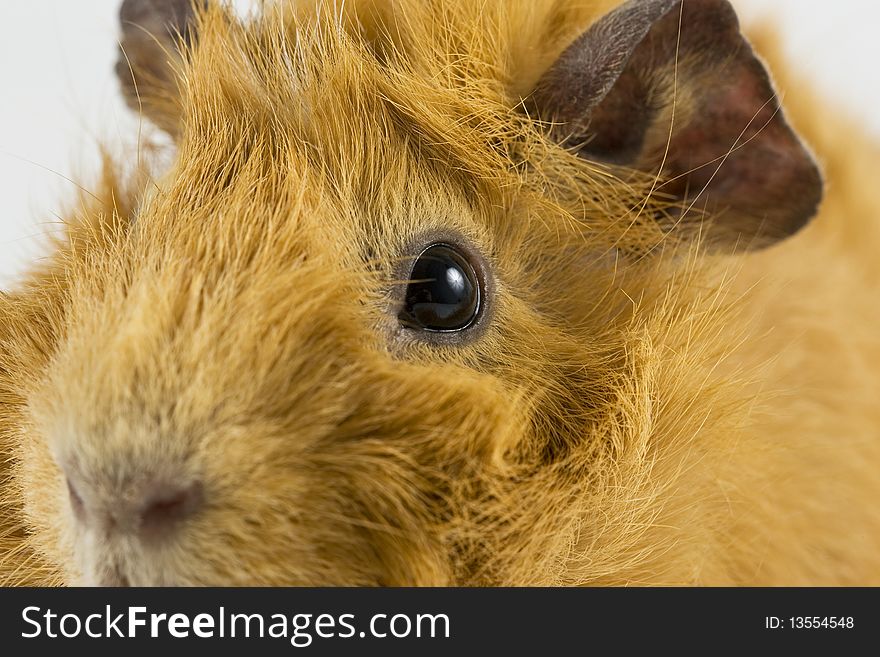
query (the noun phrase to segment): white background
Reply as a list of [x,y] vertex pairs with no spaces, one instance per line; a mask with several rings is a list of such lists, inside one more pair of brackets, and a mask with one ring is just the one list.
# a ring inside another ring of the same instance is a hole
[[[0,0],[0,290],[8,287],[25,267],[45,250],[45,234],[60,230],[57,217],[73,195],[73,180],[88,180],[97,168],[99,140],[111,144],[131,139],[135,123],[120,97],[113,74],[117,34],[116,13],[121,0]],[[734,0],[746,23],[758,16],[778,16],[789,53],[799,68],[850,111],[862,117],[873,133],[880,138],[880,17],[880,2],[873,0]],[[236,5],[248,5],[248,0],[237,0]]]

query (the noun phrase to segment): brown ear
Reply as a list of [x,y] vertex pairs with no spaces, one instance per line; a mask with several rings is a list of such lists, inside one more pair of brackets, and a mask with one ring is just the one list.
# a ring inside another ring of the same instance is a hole
[[121,30],[120,51],[115,69],[127,102],[134,110],[141,112],[161,128],[174,136],[178,131],[179,111],[178,83],[174,69],[180,60],[181,46],[194,41],[195,3],[204,4],[204,0],[124,0],[119,13]]
[[594,24],[563,53],[537,86],[530,103],[541,119],[553,122],[560,138],[574,139],[583,158],[656,174],[663,165],[661,192],[674,195],[689,212],[679,214],[677,225],[699,223],[703,209],[713,218],[708,234],[713,241],[752,247],[767,245],[798,232],[815,215],[822,197],[822,178],[816,164],[785,120],[768,74],[739,30],[737,16],[727,0],[631,0]]

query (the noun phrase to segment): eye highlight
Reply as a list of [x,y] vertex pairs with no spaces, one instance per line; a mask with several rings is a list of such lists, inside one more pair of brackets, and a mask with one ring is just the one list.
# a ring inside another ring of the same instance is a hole
[[401,325],[407,328],[438,333],[448,333],[462,331],[474,324],[480,312],[482,302],[479,278],[473,266],[466,257],[453,246],[445,243],[438,243],[428,247],[415,259],[410,275],[403,306],[398,316]]

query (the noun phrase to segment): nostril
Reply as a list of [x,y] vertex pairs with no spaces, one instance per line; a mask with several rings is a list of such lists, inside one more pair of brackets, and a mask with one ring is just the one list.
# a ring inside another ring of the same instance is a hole
[[170,486],[159,486],[150,491],[146,501],[140,512],[140,529],[143,534],[156,536],[163,533],[182,520],[196,512],[201,505],[203,496],[201,483],[194,483],[184,487]]
[[79,472],[71,472],[66,468],[66,482],[70,507],[78,526],[108,535],[126,533],[140,534],[143,539],[165,536],[166,532],[196,512],[202,504],[203,489],[201,482],[189,480],[185,485],[170,478],[146,477],[121,482],[114,486],[113,477],[82,477]]

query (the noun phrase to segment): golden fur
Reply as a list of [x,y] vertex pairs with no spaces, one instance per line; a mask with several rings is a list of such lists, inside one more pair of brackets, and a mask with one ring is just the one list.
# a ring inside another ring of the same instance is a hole
[[[0,300],[0,449],[3,453],[1,579],[7,584],[56,584],[100,580],[102,571],[125,564],[133,584],[570,585],[880,585],[880,266],[880,222],[872,182],[878,154],[855,127],[783,79],[787,111],[823,161],[829,188],[820,218],[786,243],[754,254],[712,255],[665,234],[640,209],[663,204],[647,195],[652,180],[628,184],[560,147],[518,105],[564,47],[614,3],[553,0],[497,1],[348,0],[342,15],[328,3],[284,5],[245,25],[215,7],[200,18],[198,45],[181,69],[181,95],[164,104],[168,124],[181,126],[177,156],[169,172],[154,179],[144,167],[109,162],[100,185],[69,214],[69,236],[46,263]],[[396,266],[414,240],[452,230],[462,235],[491,262],[496,296],[487,331],[471,345],[436,347],[406,337],[388,312],[397,289]],[[57,459],[67,456],[109,482],[127,467],[161,469],[173,461],[205,482],[206,508],[162,548],[87,538],[74,524]]]

